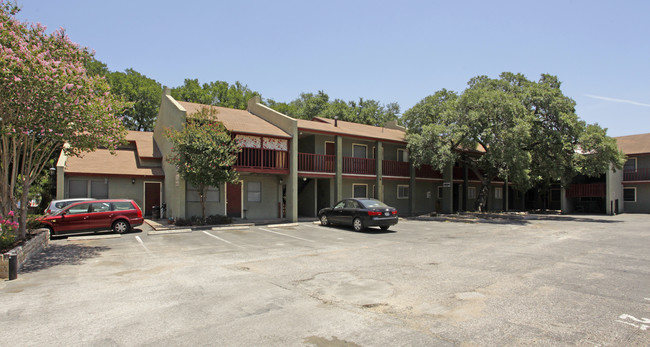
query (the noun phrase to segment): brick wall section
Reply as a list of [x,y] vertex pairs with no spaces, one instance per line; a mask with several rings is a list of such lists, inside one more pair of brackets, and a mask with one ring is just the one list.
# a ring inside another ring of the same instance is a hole
[[27,241],[25,245],[17,247],[8,252],[1,255],[0,258],[0,279],[7,279],[9,270],[9,258],[11,254],[16,254],[18,257],[18,265],[19,269],[31,256],[38,253],[49,244],[50,237],[48,229],[39,229],[37,235],[31,239]]

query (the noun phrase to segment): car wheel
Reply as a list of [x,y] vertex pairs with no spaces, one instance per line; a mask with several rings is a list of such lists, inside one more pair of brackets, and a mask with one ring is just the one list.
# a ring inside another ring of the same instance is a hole
[[329,226],[330,224],[330,223],[326,215],[324,213],[320,218],[321,225],[324,226]]
[[55,233],[52,227],[47,225],[45,225],[41,226],[41,227],[49,230],[50,236],[56,235],[55,234]]
[[114,232],[120,234],[127,232],[130,230],[130,224],[124,220],[119,220],[115,222],[114,221],[113,228]]
[[383,231],[385,231],[389,229],[389,226],[380,226],[380,229]]
[[361,219],[357,217],[353,221],[353,227],[355,231],[360,232],[358,231],[363,231],[365,228]]

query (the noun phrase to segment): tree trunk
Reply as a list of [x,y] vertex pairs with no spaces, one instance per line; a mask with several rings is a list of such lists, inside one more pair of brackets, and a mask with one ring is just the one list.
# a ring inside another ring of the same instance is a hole
[[200,202],[201,208],[202,220],[205,221],[205,213],[206,195],[207,187],[202,186],[199,188]]

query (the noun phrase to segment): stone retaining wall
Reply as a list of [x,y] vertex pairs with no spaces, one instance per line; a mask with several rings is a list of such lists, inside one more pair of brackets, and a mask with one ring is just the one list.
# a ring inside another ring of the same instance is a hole
[[11,254],[16,254],[18,257],[18,269],[32,256],[40,251],[49,244],[50,237],[48,229],[40,229],[36,231],[38,234],[28,241],[22,246],[17,247],[0,256],[0,279],[7,279],[9,276],[9,258]]

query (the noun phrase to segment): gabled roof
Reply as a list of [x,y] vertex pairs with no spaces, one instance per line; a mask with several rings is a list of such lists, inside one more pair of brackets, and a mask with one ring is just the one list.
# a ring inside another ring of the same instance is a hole
[[369,138],[377,140],[406,143],[406,132],[401,130],[374,126],[350,122],[338,120],[334,126],[336,120],[319,117],[315,117],[311,120],[307,120],[297,119],[299,130],[310,131],[346,136]]
[[650,132],[645,134],[632,135],[617,137],[615,137],[619,148],[622,151],[626,154],[646,154],[650,153]]
[[136,146],[138,154],[141,158],[162,158],[160,151],[155,143],[153,139],[153,132],[129,131],[126,136],[126,140],[130,142],[134,142]]
[[263,119],[245,110],[241,110],[215,106],[211,106],[181,101],[177,101],[187,112],[188,119],[204,107],[208,107],[218,110],[217,118],[228,130],[232,132],[284,138],[291,138],[291,136],[279,128]]
[[65,169],[65,174],[80,175],[107,176],[126,176],[131,177],[136,176],[140,177],[144,176],[149,177],[164,177],[164,173],[161,167],[141,167],[135,150],[116,150],[113,156],[108,149],[99,149],[95,151],[83,153],[77,157],[69,157],[66,162]]

